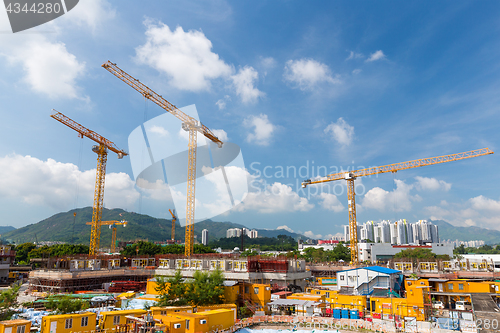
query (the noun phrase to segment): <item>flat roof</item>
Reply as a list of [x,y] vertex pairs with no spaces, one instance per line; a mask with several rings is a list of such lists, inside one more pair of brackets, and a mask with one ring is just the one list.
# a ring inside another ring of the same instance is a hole
[[307,307],[320,304],[314,301],[305,300],[287,299],[276,299],[268,303],[268,305],[276,305],[280,306],[281,305],[285,306],[294,305],[303,307]]

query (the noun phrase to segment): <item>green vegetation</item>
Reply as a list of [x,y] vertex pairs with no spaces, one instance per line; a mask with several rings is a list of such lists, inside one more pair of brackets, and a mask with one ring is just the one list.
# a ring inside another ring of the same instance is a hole
[[450,260],[450,257],[447,255],[437,255],[430,250],[432,249],[426,249],[416,248],[414,249],[410,249],[404,250],[398,253],[394,256],[394,258],[399,259],[410,259],[413,261],[419,260],[423,260],[434,261],[439,259],[444,260]]
[[305,249],[303,255],[297,254],[297,258],[302,258],[309,262],[330,262],[342,260],[346,261],[350,261],[350,249],[343,244],[343,242],[341,242],[331,250],[325,250],[322,248],[317,249],[310,247]]
[[[140,241],[138,243],[132,244],[125,247],[120,253],[125,256],[144,255],[169,254],[184,254],[184,245],[173,244],[164,246],[155,244],[150,242]],[[216,253],[208,247],[196,243],[193,247],[193,251],[195,254],[210,253]]]
[[[275,238],[266,237],[252,238],[247,237],[249,236],[244,236],[244,248],[252,248],[259,249],[262,251],[292,251],[297,249],[297,243],[293,237],[284,235],[279,235]],[[241,246],[241,237],[233,237],[231,238],[220,238],[219,240],[210,242],[208,246],[212,248],[233,249]]]
[[465,248],[463,244],[458,247],[454,249],[453,253],[456,255],[465,254],[500,254],[500,245],[497,245],[494,247],[490,245],[485,245],[478,248],[473,247],[469,247]]
[[0,321],[7,320],[11,319],[11,318],[14,313],[13,308],[17,307],[17,298],[19,294],[20,284],[14,284],[11,288],[4,290],[0,293]]
[[13,248],[14,251],[16,251],[16,255],[15,260],[17,264],[29,264],[30,259],[37,258],[44,258],[69,255],[82,254],[88,254],[89,250],[89,246],[83,245],[61,244],[49,246],[44,246],[37,248],[35,244],[31,243],[23,243]]
[[193,305],[207,305],[222,304],[224,301],[224,289],[223,285],[224,277],[220,270],[209,272],[195,271],[192,281],[185,281],[182,277],[181,272],[177,271],[174,277],[167,278],[160,276],[156,276],[157,285],[156,289],[160,296],[156,306],[177,306],[190,304]]
[[55,311],[58,314],[64,314],[71,313],[83,310],[89,308],[89,304],[87,301],[77,298],[73,298],[68,295],[60,295],[56,296],[50,296],[46,299],[45,306],[47,309]]

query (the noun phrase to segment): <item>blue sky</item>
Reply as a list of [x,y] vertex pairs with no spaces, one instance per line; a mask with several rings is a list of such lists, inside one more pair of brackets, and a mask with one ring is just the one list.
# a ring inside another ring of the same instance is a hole
[[[335,236],[348,221],[346,186],[341,182],[303,192],[298,185],[302,179],[325,175],[324,171],[362,168],[489,147],[495,152],[499,138],[500,3],[492,1],[472,2],[335,1],[300,2],[286,1],[167,1],[125,1],[85,0],[58,20],[12,35],[5,10],[0,10],[0,139],[0,206],[2,225],[23,226],[73,208],[92,205],[96,158],[90,139],[79,140],[76,133],[48,117],[54,108],[116,143],[118,147],[129,150],[128,137],[137,126],[162,114],[163,110],[100,67],[109,59],[179,107],[195,104],[201,121],[228,141],[239,145],[247,170],[237,170],[232,177],[248,178],[250,194],[234,209],[212,218],[216,221],[230,221],[257,228],[285,228],[314,237]],[[500,208],[498,154],[357,180],[358,221],[442,219],[458,226],[473,225],[500,230]],[[168,218],[174,193],[160,195],[136,187],[129,156],[121,160],[109,154],[104,206]]]

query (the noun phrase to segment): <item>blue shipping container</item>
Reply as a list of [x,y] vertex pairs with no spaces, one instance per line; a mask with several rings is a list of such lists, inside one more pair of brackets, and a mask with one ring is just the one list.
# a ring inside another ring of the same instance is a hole
[[340,308],[336,308],[334,309],[333,310],[333,318],[336,319],[341,319],[341,310]]
[[349,317],[349,309],[342,309],[341,314],[342,319],[348,319]]

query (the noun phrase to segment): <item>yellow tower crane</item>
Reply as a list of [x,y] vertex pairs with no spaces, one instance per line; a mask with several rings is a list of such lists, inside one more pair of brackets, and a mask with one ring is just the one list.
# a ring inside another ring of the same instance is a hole
[[215,143],[221,148],[223,143],[215,134],[198,120],[187,115],[144,84],[127,73],[111,62],[108,61],[101,66],[142,94],[146,98],[152,101],[156,104],[182,121],[182,128],[189,132],[188,153],[187,199],[186,212],[185,250],[185,255],[190,257],[193,252],[194,238],[195,191],[196,169],[197,131]]
[[[116,226],[119,225],[123,225],[125,228],[128,223],[128,221],[123,221],[125,220],[119,221],[114,220],[110,221],[102,221],[100,222],[100,226],[105,225],[109,225],[110,229],[112,229],[112,237],[110,249],[110,252],[113,253],[116,251],[116,234],[117,230]],[[89,225],[92,225],[92,222],[88,222],[85,224]]]
[[129,154],[126,152],[116,147],[115,144],[102,136],[78,123],[61,113],[54,110],[56,113],[51,115],[51,117],[78,132],[81,139],[85,136],[98,143],[100,145],[94,145],[92,149],[98,155],[93,208],[91,235],[89,251],[89,255],[95,255],[99,248],[100,234],[100,224],[102,216],[102,212],[104,195],[104,189],[107,157],[108,149],[116,153],[120,159]]
[[177,220],[177,218],[175,214],[169,209],[169,211],[172,216],[172,225],[171,238],[172,242],[175,242],[175,224]]
[[372,175],[391,172],[394,173],[400,170],[415,168],[424,166],[437,164],[461,160],[490,154],[494,153],[488,148],[481,149],[454,154],[415,160],[382,166],[350,171],[336,173],[328,175],[320,179],[313,181],[309,179],[302,182],[302,187],[304,188],[309,185],[322,183],[344,179],[347,181],[348,204],[349,218],[349,232],[351,256],[351,264],[355,265],[359,263],[358,256],[357,221],[356,216],[355,193],[354,180],[359,177]]

